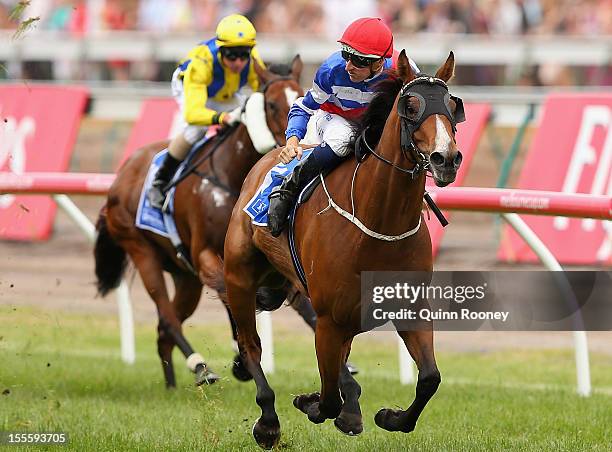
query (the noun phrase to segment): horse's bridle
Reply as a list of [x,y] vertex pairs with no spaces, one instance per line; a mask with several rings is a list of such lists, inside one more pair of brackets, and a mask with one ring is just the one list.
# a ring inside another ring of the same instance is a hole
[[[430,170],[430,163],[428,155],[421,151],[414,142],[413,135],[428,117],[435,114],[442,114],[448,118],[453,129],[453,133],[456,132],[456,124],[465,121],[465,114],[462,99],[458,97],[450,95],[447,84],[441,79],[423,74],[419,74],[416,78],[403,85],[400,92],[397,108],[401,123],[401,130],[400,145],[402,153],[406,159],[415,165],[411,168],[402,168],[376,152],[367,142],[365,136],[367,127],[355,142],[356,149],[362,145],[366,147],[368,153],[372,153],[375,157],[396,169],[411,176],[413,179],[422,172]],[[419,111],[414,115],[409,115],[407,102],[410,97],[416,97],[420,100],[419,105]],[[452,99],[455,103],[455,112],[451,112],[449,103]]]
[[[294,78],[291,76],[279,76],[279,77],[269,80],[264,84],[262,88],[262,92],[264,96],[265,101],[265,96],[268,89],[271,85],[278,81],[284,81],[291,80]],[[283,146],[283,144],[277,141],[275,133],[271,131],[270,127],[268,123],[268,128],[272,133],[277,146]],[[267,102],[264,102],[264,110],[267,119],[268,116],[268,106]]]

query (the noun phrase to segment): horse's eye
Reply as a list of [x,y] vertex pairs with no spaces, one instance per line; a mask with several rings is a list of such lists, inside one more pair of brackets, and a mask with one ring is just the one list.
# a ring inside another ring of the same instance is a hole
[[416,97],[409,97],[406,103],[406,114],[409,120],[414,120],[418,119],[417,117],[420,110],[420,101],[421,100]]
[[268,109],[273,113],[274,113],[278,110],[277,105],[273,102],[267,102]]

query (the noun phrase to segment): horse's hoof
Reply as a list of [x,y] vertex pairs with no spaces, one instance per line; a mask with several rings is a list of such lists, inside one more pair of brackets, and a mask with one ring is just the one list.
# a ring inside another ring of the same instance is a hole
[[407,423],[405,418],[406,414],[405,411],[388,409],[382,408],[375,416],[375,421],[376,425],[388,431],[396,432],[399,431],[406,433],[408,433],[414,430],[415,426]]
[[304,413],[308,415],[308,409],[312,404],[319,403],[320,397],[320,393],[316,392],[315,393],[298,395],[293,400],[293,405],[298,409]]
[[363,432],[363,427],[362,416],[357,414],[347,413],[342,412],[334,421],[334,424],[339,431],[349,436],[354,436],[358,435]]
[[254,379],[250,373],[246,367],[242,359],[238,353],[234,359],[232,366],[232,373],[237,380],[245,382]]
[[321,412],[319,403],[320,399],[320,393],[312,393],[310,394],[306,394],[295,397],[293,401],[293,405],[301,411],[306,414],[309,420],[314,423],[317,424],[323,423],[328,417]]
[[213,384],[219,380],[220,376],[213,372],[203,365],[198,365],[196,368],[196,373],[195,382],[196,386],[200,386],[204,384],[208,384],[209,385]]
[[353,364],[347,361],[346,364],[347,368],[349,371],[351,375],[357,375],[359,372],[359,368]]
[[280,429],[280,425],[277,420],[276,425],[266,426],[261,422],[261,418],[259,418],[253,426],[252,432],[253,436],[257,443],[260,447],[267,450],[271,449],[277,445],[280,439],[281,433]]

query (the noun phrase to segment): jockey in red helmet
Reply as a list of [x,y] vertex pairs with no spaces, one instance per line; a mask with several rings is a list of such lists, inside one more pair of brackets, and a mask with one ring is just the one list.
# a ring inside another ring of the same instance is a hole
[[[312,88],[305,95],[294,102],[289,113],[286,134],[287,144],[279,156],[283,163],[288,163],[295,157],[301,160],[302,150],[298,143],[306,136],[307,129],[319,135],[313,139],[322,143],[287,176],[281,185],[271,192],[268,214],[268,226],[273,236],[279,236],[286,223],[288,214],[294,200],[304,186],[321,171],[335,168],[350,152],[349,143],[352,131],[350,120],[358,117],[365,109],[375,94],[373,85],[385,77],[384,70],[393,67],[393,34],[380,18],[361,18],[350,24],[339,40],[341,50],[334,53],[324,61],[316,73]],[[416,65],[411,61],[414,71],[418,72]]]

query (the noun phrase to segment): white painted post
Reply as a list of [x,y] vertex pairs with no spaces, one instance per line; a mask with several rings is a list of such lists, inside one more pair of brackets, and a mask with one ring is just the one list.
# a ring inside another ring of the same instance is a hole
[[120,328],[121,357],[124,362],[128,364],[134,364],[136,356],[135,355],[135,343],[134,324],[132,308],[129,293],[129,289],[126,282],[122,279],[120,284],[116,291]]
[[273,337],[271,314],[272,313],[263,311],[256,316],[258,335],[259,333],[262,348],[261,363],[261,367],[265,374],[270,374],[274,373],[274,360]]
[[[121,355],[124,362],[132,365],[135,361],[135,344],[132,309],[130,301],[128,288],[124,280],[122,280],[117,290],[118,313],[120,326]],[[87,217],[71,200],[69,197],[63,194],[57,194],[52,196],[60,208],[62,208],[85,235],[90,242],[94,243],[96,234],[95,227]]]
[[406,385],[415,383],[415,367],[414,362],[407,349],[402,338],[398,336],[399,365],[400,369],[400,384]]
[[[515,213],[503,213],[502,217],[523,239],[535,253],[544,265],[551,271],[563,271],[563,269],[554,256],[546,246],[527,224]],[[589,362],[587,337],[585,331],[574,331],[574,338],[577,379],[577,393],[582,396],[586,397],[591,394],[590,367]]]

